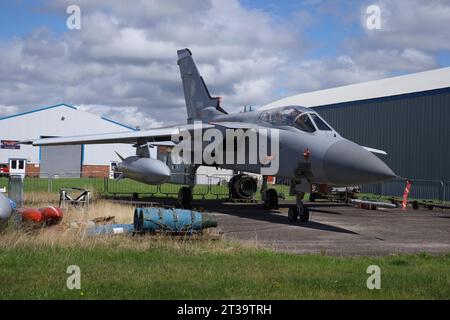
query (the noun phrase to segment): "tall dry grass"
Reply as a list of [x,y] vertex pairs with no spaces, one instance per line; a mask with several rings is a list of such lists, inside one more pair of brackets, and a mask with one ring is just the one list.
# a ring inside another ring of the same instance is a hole
[[[192,254],[198,254],[206,252],[225,253],[235,253],[242,250],[261,249],[260,245],[254,241],[243,242],[225,241],[215,241],[222,240],[216,229],[207,229],[202,234],[194,235],[166,235],[162,234],[146,235],[113,235],[87,236],[85,228],[69,228],[70,222],[86,222],[98,217],[114,216],[115,223],[133,223],[134,206],[115,203],[105,200],[98,200],[92,202],[88,209],[74,208],[63,210],[64,216],[63,220],[59,225],[36,228],[15,228],[12,219],[9,226],[0,233],[0,249],[44,247],[53,248],[101,248],[123,250],[162,250]],[[33,203],[34,207],[40,207],[54,204],[45,197],[38,195]]]
[[43,204],[48,205],[58,205],[59,201],[59,195],[55,193],[43,192],[25,192],[24,195],[24,205],[32,207],[33,206],[38,206]]
[[[25,206],[42,205],[59,205],[59,194],[55,192],[35,191],[24,192],[24,202]],[[90,195],[90,201],[96,201],[101,200],[101,196],[96,189],[93,189],[86,186],[85,189],[91,190]]]
[[[111,202],[112,201],[103,200],[94,194],[91,198],[91,202],[88,208],[78,206],[80,207],[69,206],[63,210],[64,214],[63,223],[69,223],[75,221],[88,221],[98,217],[115,216],[116,223],[132,223],[133,219],[134,207]],[[59,206],[59,195],[54,193],[42,192],[27,192],[24,197],[24,206],[27,207],[36,207],[34,208],[49,206]]]
[[204,253],[225,254],[233,254],[245,251],[256,251],[262,249],[253,242],[219,241],[215,238],[213,242],[207,232],[193,236],[173,236],[160,234],[132,235],[114,235],[86,236],[85,230],[81,229],[76,230],[70,229],[60,230],[55,226],[31,233],[23,230],[17,230],[3,231],[0,235],[0,254],[2,250],[21,249],[27,249],[31,250],[44,248],[51,249],[82,249],[93,250],[97,249],[104,250],[141,251],[146,251],[151,250],[162,251],[174,254],[193,255],[200,255]]
[[134,206],[126,205],[111,202],[106,200],[98,200],[91,203],[87,209],[82,207],[77,208],[73,207],[64,210],[64,214],[63,223],[69,224],[72,222],[89,221],[93,219],[103,217],[114,216],[115,223],[125,224],[129,224],[133,223]]

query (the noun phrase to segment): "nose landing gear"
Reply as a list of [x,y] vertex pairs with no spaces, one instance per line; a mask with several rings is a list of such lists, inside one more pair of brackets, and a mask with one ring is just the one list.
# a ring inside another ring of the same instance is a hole
[[310,217],[309,213],[309,209],[303,204],[304,192],[299,192],[301,193],[297,193],[296,205],[290,207],[288,213],[288,217],[289,221],[293,222],[297,222],[299,220],[303,223],[308,222]]
[[309,222],[310,218],[309,209],[304,205],[303,201],[305,194],[305,190],[308,189],[310,190],[310,183],[305,180],[295,183],[296,182],[291,182],[290,194],[296,196],[296,203],[294,206],[290,207],[288,213],[288,217],[289,221],[293,222],[297,222],[299,220],[303,223]]

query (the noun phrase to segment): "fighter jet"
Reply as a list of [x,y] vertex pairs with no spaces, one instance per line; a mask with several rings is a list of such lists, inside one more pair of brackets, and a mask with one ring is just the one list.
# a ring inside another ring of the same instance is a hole
[[[182,145],[177,155],[189,163],[189,186],[180,187],[179,198],[181,207],[189,207],[192,200],[192,189],[195,183],[195,172],[199,165],[206,165],[238,171],[279,177],[291,181],[291,192],[296,195],[296,204],[289,209],[288,220],[305,222],[309,221],[309,210],[303,203],[304,194],[310,191],[312,185],[331,186],[352,186],[383,181],[397,177],[395,173],[373,153],[387,154],[383,151],[361,146],[344,138],[313,109],[300,106],[292,105],[266,110],[238,113],[227,113],[221,106],[221,97],[212,97],[194,61],[190,49],[178,50],[178,65],[180,70],[187,110],[187,123],[173,126],[132,132],[38,139],[26,142],[36,146],[87,144],[124,143],[133,144],[136,149],[136,156],[123,159],[119,168],[125,177],[150,184],[160,184],[166,182],[171,175],[171,170],[166,164],[150,157],[149,147],[162,145],[172,147],[173,152]],[[273,189],[267,189],[267,184],[263,183],[261,192],[267,208],[275,208],[278,204],[278,193]],[[201,139],[186,140],[186,134],[199,135]],[[254,161],[256,155],[263,155],[258,161]],[[205,154],[209,155],[209,160],[205,159]],[[257,140],[250,141],[255,135]]]

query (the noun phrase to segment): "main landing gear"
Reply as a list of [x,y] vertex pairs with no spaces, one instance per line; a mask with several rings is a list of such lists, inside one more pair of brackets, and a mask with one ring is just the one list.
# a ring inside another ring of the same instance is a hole
[[182,209],[187,209],[192,210],[192,188],[187,186],[184,186],[180,188],[178,194],[178,207]]
[[187,182],[188,186],[184,186],[179,189],[178,195],[177,204],[179,208],[184,209],[192,210],[192,201],[193,197],[192,194],[193,188],[195,184],[195,180],[196,172],[199,166],[197,165],[190,165],[188,169]]
[[276,190],[272,188],[271,189],[267,189],[267,178],[265,175],[263,178],[261,189],[261,195],[264,202],[264,206],[265,208],[270,210],[275,209],[276,211],[279,207],[278,202],[278,194]]

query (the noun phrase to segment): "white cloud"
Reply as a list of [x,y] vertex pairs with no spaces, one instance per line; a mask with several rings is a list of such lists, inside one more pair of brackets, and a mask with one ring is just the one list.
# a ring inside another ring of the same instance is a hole
[[347,84],[363,82],[382,78],[388,76],[388,73],[382,70],[367,68],[364,65],[356,63],[350,56],[343,55],[333,59],[309,60],[305,60],[286,71],[286,82],[284,86],[291,89],[291,91],[304,92],[312,91],[339,86]]
[[152,118],[140,111],[138,107],[134,106],[114,107],[102,105],[81,105],[77,107],[81,110],[96,114],[110,119],[118,119],[122,123],[128,124],[132,124],[136,127],[143,129],[153,128],[162,126],[163,123]]
[[[0,93],[3,104],[16,105],[20,108],[30,108],[34,106],[64,102],[75,105],[96,106],[95,111],[99,113],[103,112],[115,120],[130,121],[129,125],[152,126],[158,123],[154,119],[166,123],[185,122],[186,116],[182,87],[176,60],[176,50],[185,47],[190,47],[213,94],[225,97],[224,105],[250,103],[262,103],[262,97],[270,97],[271,88],[263,83],[272,83],[273,79],[259,79],[263,77],[272,78],[273,69],[281,65],[288,49],[290,53],[297,50],[298,34],[282,24],[274,22],[270,15],[261,11],[244,9],[237,0],[225,1],[214,0],[204,1],[128,1],[78,1],[82,14],[82,29],[78,31],[69,31],[60,35],[52,34],[48,29],[40,29],[21,39],[0,42]],[[64,12],[70,1],[49,2],[49,9]],[[127,106],[131,106],[125,118],[121,113]],[[248,86],[255,83],[255,88]]]
[[[317,20],[325,18],[303,10],[281,19],[260,10],[247,9],[236,0],[179,1],[175,0],[78,0],[82,15],[82,29],[55,34],[45,28],[37,29],[25,37],[0,41],[0,110],[2,114],[63,102],[78,106],[132,126],[151,127],[161,125],[185,122],[186,113],[182,88],[176,60],[176,49],[187,47],[191,49],[212,94],[223,96],[223,107],[235,112],[244,104],[259,105],[287,95],[329,87],[382,78],[392,74],[419,71],[437,67],[436,52],[450,48],[448,21],[450,3],[443,1],[421,1],[417,0],[379,1],[386,12],[385,29],[378,33],[368,33],[345,41],[334,57],[318,57],[306,59],[304,54],[313,43],[306,41],[302,33],[318,26]],[[63,15],[71,0],[49,1],[46,8]],[[354,18],[342,17],[345,24],[358,19],[360,12],[353,12]],[[310,5],[331,6],[330,2],[317,1]],[[324,39],[315,39],[319,43]]]
[[446,0],[432,0],[428,1],[414,0],[381,0],[377,3],[381,9],[381,30],[367,30],[364,25],[366,21],[362,20],[362,27],[365,31],[364,36],[349,40],[347,44],[354,55],[357,62],[376,69],[376,64],[391,72],[408,72],[421,71],[439,67],[436,56],[439,51],[443,50],[450,51],[450,29],[448,25],[450,14],[450,2]]
[[428,51],[432,52],[437,50],[446,49],[450,49],[450,29],[448,25],[450,14],[450,2],[447,0],[430,0],[426,1],[418,0],[380,0],[382,24],[382,32],[378,33],[374,32],[371,40],[378,45],[397,48],[414,48],[417,50]]
[[363,51],[355,56],[355,60],[360,64],[365,66],[373,70],[382,69],[393,72],[398,71],[416,72],[428,69],[438,68],[436,60],[433,56],[422,51],[410,48],[406,48],[401,50],[395,49],[382,49],[370,51],[371,50]]
[[3,117],[12,115],[17,113],[18,111],[18,107],[14,106],[10,106],[0,105],[0,117]]

